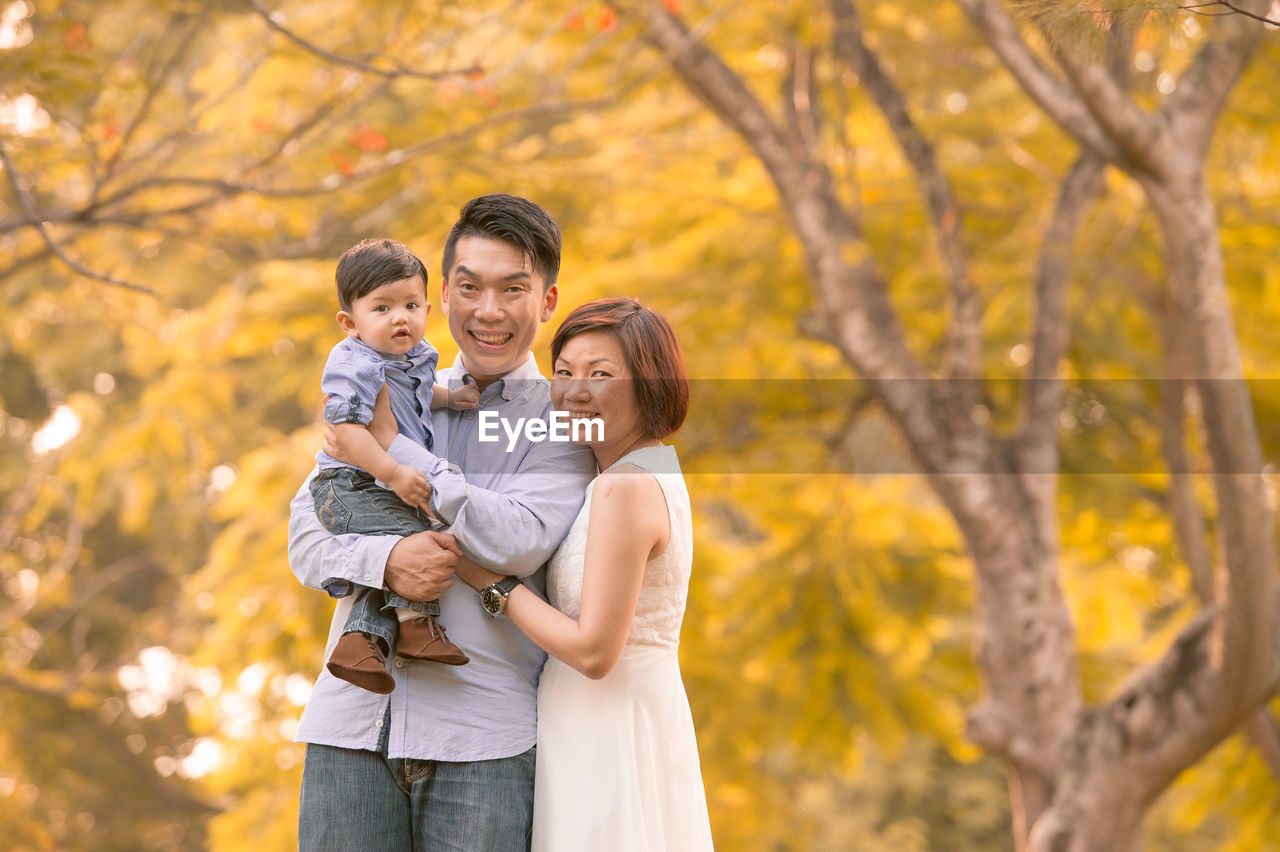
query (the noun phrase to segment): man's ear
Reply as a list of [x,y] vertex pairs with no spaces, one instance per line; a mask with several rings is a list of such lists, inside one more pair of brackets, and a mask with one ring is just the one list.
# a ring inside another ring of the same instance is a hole
[[447,278],[442,278],[441,287],[441,306],[445,315],[448,316],[449,312],[449,287]]
[[549,287],[544,295],[544,302],[542,308],[540,322],[544,323],[550,320],[554,312],[558,302],[558,292],[557,285],[554,284]]
[[349,336],[358,338],[358,334],[356,330],[354,319],[351,314],[344,310],[340,310],[336,315],[336,320],[345,333]]

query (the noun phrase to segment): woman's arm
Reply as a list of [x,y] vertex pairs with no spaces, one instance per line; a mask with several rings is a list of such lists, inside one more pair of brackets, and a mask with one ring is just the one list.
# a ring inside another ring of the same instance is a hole
[[[587,676],[596,680],[608,674],[619,659],[633,620],[647,560],[665,549],[670,528],[665,498],[657,481],[637,468],[602,474],[595,484],[589,518],[580,615],[577,621],[555,609],[527,587],[517,586],[509,595],[505,614],[543,650]],[[498,576],[477,567],[459,565],[458,575],[467,582],[482,589]]]

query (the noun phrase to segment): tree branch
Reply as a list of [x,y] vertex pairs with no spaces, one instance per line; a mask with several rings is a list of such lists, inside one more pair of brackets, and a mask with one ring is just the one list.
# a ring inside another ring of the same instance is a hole
[[1245,725],[1245,732],[1271,773],[1273,780],[1280,781],[1280,730],[1265,704],[1259,711],[1249,718]]
[[802,46],[791,49],[788,72],[783,83],[783,105],[786,118],[788,135],[796,149],[804,157],[811,157],[819,142],[819,126],[816,90],[814,83],[814,57],[812,51]]
[[431,72],[413,68],[393,57],[382,55],[375,57],[391,67],[383,67],[370,62],[329,51],[302,37],[283,24],[283,16],[268,10],[257,0],[243,0],[247,5],[264,20],[268,27],[306,51],[329,62],[388,79],[394,79],[402,77],[436,80],[457,76],[464,76],[484,69],[474,65],[467,67]]
[[[1214,563],[1205,519],[1194,493],[1194,475],[1185,447],[1185,396],[1195,391],[1184,377],[1191,374],[1186,351],[1180,343],[1188,338],[1184,320],[1178,312],[1167,311],[1163,331],[1166,381],[1161,382],[1161,447],[1169,472],[1168,508],[1178,543],[1190,571],[1193,591],[1202,604],[1209,605],[1214,601]],[[1244,731],[1275,779],[1280,781],[1280,733],[1265,704],[1244,723]]]
[[[1280,20],[1272,19],[1263,14],[1256,13],[1225,0],[1216,0],[1216,2],[1211,2],[1183,5],[1179,7],[1194,14],[1207,17],[1222,17],[1230,15],[1241,15],[1259,22],[1280,28]],[[1220,6],[1226,10],[1218,13],[1208,12],[1203,10]]]
[[121,135],[119,143],[112,155],[103,166],[103,174],[109,177],[117,166],[122,155],[148,115],[156,98],[171,74],[182,60],[186,58],[190,44],[201,30],[203,22],[207,17],[207,8],[181,38],[168,58],[160,64],[159,72],[153,75],[147,75],[150,81],[143,99],[126,129]]
[[1125,161],[1124,153],[1111,138],[1074,89],[1051,71],[1030,51],[1012,19],[992,0],[955,0],[979,33],[1031,98],[1066,131],[1076,138],[1081,145],[1107,162],[1119,164]]
[[1178,544],[1189,569],[1194,593],[1203,605],[1214,601],[1213,577],[1214,563],[1204,516],[1195,496],[1193,468],[1186,451],[1186,397],[1195,391],[1187,378],[1193,373],[1183,343],[1187,338],[1186,322],[1178,311],[1166,310],[1162,330],[1165,370],[1165,380],[1160,383],[1161,399],[1161,448],[1169,475],[1169,490],[1166,502]]
[[1066,73],[1068,82],[1079,94],[1087,108],[1123,155],[1123,159],[1116,162],[1130,171],[1137,169],[1152,171],[1168,164],[1168,156],[1161,157],[1170,141],[1164,124],[1142,110],[1133,102],[1125,88],[1111,73],[1114,62],[1100,63],[1060,47],[1046,30],[1043,19],[1037,17],[1036,22],[1051,47],[1055,60]]
[[0,159],[8,178],[9,183],[18,200],[28,224],[34,228],[53,254],[73,271],[85,277],[115,286],[157,297],[159,293],[152,288],[126,280],[92,270],[67,255],[45,227],[29,195],[23,188],[4,143],[0,140]]
[[805,250],[815,292],[830,327],[829,334],[853,366],[862,374],[898,421],[914,453],[925,469],[945,469],[951,436],[941,425],[934,385],[923,366],[907,346],[897,315],[890,304],[872,253],[853,218],[835,196],[832,178],[824,163],[798,154],[740,77],[678,19],[656,4],[634,2],[614,4],[641,21],[646,38],[660,50],[684,84],[751,147],[769,174]]
[[1056,461],[1056,422],[1065,387],[1059,376],[1059,366],[1068,349],[1070,337],[1070,312],[1067,295],[1073,244],[1078,227],[1089,204],[1101,191],[1103,164],[1094,154],[1081,153],[1063,180],[1050,224],[1046,230],[1040,253],[1035,283],[1035,302],[1025,422],[1018,439],[1035,458],[1028,466],[1029,470],[1057,470],[1057,464],[1044,456],[1049,453]]
[[1216,125],[1215,118],[1225,104],[1230,92],[1250,61],[1262,37],[1262,28],[1249,19],[1266,20],[1250,10],[1263,10],[1269,7],[1269,0],[1245,0],[1241,5],[1221,4],[1248,18],[1232,15],[1231,20],[1220,21],[1211,29],[1206,42],[1179,79],[1177,88],[1168,98],[1161,111],[1176,131],[1182,147],[1190,146],[1201,160],[1207,151]]
[[959,392],[959,409],[968,413],[976,402],[982,370],[982,303],[970,277],[969,266],[961,234],[962,216],[948,179],[939,163],[933,146],[911,118],[904,98],[864,40],[861,16],[851,0],[828,0],[835,24],[834,42],[837,53],[848,62],[878,105],[914,173],[932,222],[940,253],[946,267],[951,301],[943,369],[944,377],[963,380],[955,386]]

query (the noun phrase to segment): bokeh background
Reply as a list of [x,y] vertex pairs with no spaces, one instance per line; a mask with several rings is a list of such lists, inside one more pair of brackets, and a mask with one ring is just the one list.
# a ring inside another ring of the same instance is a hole
[[[719,849],[1013,850],[1010,797],[1001,766],[965,738],[965,710],[980,698],[972,565],[954,521],[930,490],[877,400],[824,335],[804,251],[775,186],[751,147],[670,68],[631,10],[601,3],[284,0],[0,0],[0,538],[0,845],[15,850],[291,849],[303,747],[290,741],[320,662],[332,601],[298,585],[285,562],[287,505],[318,449],[319,372],[338,331],[331,277],[337,255],[364,236],[390,236],[410,244],[431,268],[429,336],[448,364],[456,351],[438,308],[440,245],[462,202],[498,190],[537,199],[562,225],[565,246],[559,314],[600,295],[637,295],[676,325],[695,380],[695,412],[675,442],[689,471],[698,544],[681,654]],[[1110,170],[1074,237],[1066,313],[1071,332],[1058,434],[1068,472],[1059,479],[1060,565],[1087,700],[1105,700],[1136,665],[1155,658],[1200,606],[1169,517],[1160,420],[1163,267],[1159,233],[1140,188]],[[1078,147],[1020,89],[955,5],[914,0],[859,4],[866,35],[952,183],[982,309],[985,408],[995,427],[1013,422],[1029,351],[1033,272],[1059,187]],[[947,274],[915,173],[859,77],[826,48],[833,22],[823,2],[667,0],[659,5],[716,50],[739,80],[827,164],[841,200],[856,214],[912,350],[936,367],[947,322]],[[1280,286],[1280,37],[1262,23],[1264,39],[1224,108],[1208,160],[1244,372],[1252,380],[1265,454],[1277,459]],[[1255,744],[1233,735],[1177,779],[1147,817],[1147,849],[1256,850],[1280,835],[1277,780]],[[1135,100],[1156,105],[1217,21],[1169,3],[1146,3],[1129,64]],[[1088,20],[1063,19],[1054,33],[1084,52],[1095,39]],[[534,347],[545,374],[552,321]],[[1203,480],[1196,492],[1212,521],[1212,499]]]

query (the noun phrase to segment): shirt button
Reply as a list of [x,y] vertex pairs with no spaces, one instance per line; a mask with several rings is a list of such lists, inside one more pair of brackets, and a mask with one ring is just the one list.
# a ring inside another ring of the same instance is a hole
[[384,719],[380,718],[376,721],[375,725],[376,727],[381,728],[383,724],[383,720]]
[[466,419],[470,420],[475,418],[475,411],[467,411],[464,415]]
[[395,668],[403,668],[404,664],[402,659],[395,659]]

